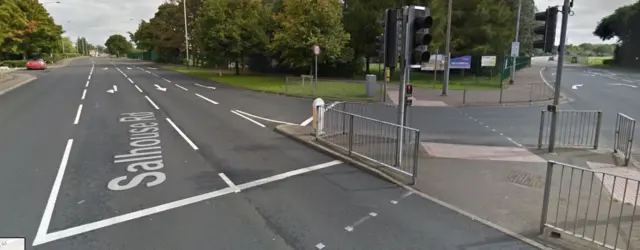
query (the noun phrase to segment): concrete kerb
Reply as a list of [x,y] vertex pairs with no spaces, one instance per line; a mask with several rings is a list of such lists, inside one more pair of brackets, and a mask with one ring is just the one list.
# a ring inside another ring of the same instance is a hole
[[365,171],[384,180],[397,185],[422,197],[470,218],[487,226],[495,229],[503,233],[537,248],[548,250],[554,249],[541,243],[526,237],[486,220],[465,211],[451,204],[445,202],[422,192],[398,180],[383,172],[360,161],[329,148],[314,141],[313,137],[307,136],[312,140],[307,140],[288,131],[287,130],[288,127],[302,127],[298,125],[291,125],[284,124],[276,126],[275,131],[292,139],[302,143],[311,148],[319,151],[328,155],[339,159],[346,163]]
[[28,77],[24,80],[6,89],[2,90],[0,90],[0,95],[2,95],[11,91],[23,85],[36,79],[37,79],[37,77],[29,75],[23,74],[15,74],[19,77],[21,76],[25,76]]
[[[555,91],[555,89],[545,78],[543,74],[543,73],[547,68],[547,66],[543,66],[539,73],[540,75],[540,77],[547,86],[551,89]],[[564,104],[568,103],[573,102],[573,99],[570,98],[560,91],[560,97],[559,104]]]

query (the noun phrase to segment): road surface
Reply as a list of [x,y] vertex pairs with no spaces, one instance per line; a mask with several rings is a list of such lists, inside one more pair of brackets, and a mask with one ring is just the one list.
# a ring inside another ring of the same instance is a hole
[[280,123],[301,123],[309,117],[311,104],[309,100],[270,95],[236,89],[133,61],[102,58],[73,60],[67,67],[37,73],[38,79],[0,97],[0,237],[25,237],[28,249],[390,249],[533,249],[529,245],[476,221],[305,147],[274,132],[273,127]]

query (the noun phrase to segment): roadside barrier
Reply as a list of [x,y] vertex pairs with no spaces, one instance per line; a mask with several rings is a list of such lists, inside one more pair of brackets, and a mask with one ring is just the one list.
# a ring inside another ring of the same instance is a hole
[[[555,147],[566,147],[589,148],[598,149],[602,118],[602,111],[580,110],[557,110],[557,117],[556,136]],[[552,113],[544,110],[541,113],[538,141],[538,149],[541,149],[543,145],[549,145],[549,141],[551,134],[550,130],[552,122]]]
[[631,156],[631,152],[633,141],[636,120],[622,113],[617,113],[616,123],[614,137],[614,142],[613,149],[614,153],[620,153],[624,158],[624,164],[626,167],[629,163]]
[[553,161],[549,161],[547,166],[540,225],[540,234],[544,233],[546,229],[576,238],[587,243],[610,249],[632,249],[631,245],[640,233],[635,225],[638,202],[638,196],[640,189],[639,180],[621,176],[610,173],[606,170],[600,171],[583,168]]
[[[373,163],[378,164],[397,172],[412,178],[412,184],[415,184],[419,155],[420,131],[416,129],[395,124],[343,111],[336,108],[329,108],[323,111],[317,111],[323,113],[322,126],[322,131],[316,135],[318,140],[344,150],[347,154],[357,156]],[[319,105],[318,109],[325,109]],[[340,107],[339,104],[334,107]]]

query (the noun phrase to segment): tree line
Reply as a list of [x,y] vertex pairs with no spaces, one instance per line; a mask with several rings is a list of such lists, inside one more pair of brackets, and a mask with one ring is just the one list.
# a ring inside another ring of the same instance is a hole
[[611,14],[600,20],[593,33],[604,41],[617,38],[617,41],[615,45],[613,62],[619,65],[635,67],[640,67],[640,46],[637,41],[640,41],[640,27],[636,24],[640,23],[640,2],[636,1],[636,3],[624,6],[617,9]]
[[62,26],[56,24],[53,19],[43,5],[36,0],[2,0],[0,3],[0,62],[4,59],[25,59],[32,57],[48,54],[60,51],[64,46],[64,41],[60,40],[63,32]]
[[[386,8],[402,7],[400,1],[389,0],[188,0],[186,8],[187,30],[191,65],[220,66],[233,62],[238,73],[242,65],[248,65],[252,71],[266,72],[281,71],[308,72],[313,64],[311,45],[318,44],[322,51],[318,58],[321,69],[320,74],[350,74],[358,71],[377,59],[375,40],[383,31],[381,23]],[[514,39],[518,0],[464,0],[453,4],[451,50],[453,55],[467,54],[478,55],[507,55],[510,49],[510,42]],[[183,1],[168,0],[159,6],[154,16],[149,20],[142,20],[135,31],[128,34],[138,49],[156,54],[157,61],[183,64],[186,60],[183,8]],[[434,23],[431,33],[434,37],[430,47],[431,53],[444,52],[447,10],[448,0],[404,0],[404,5],[421,5],[430,7]],[[523,0],[520,31],[521,53],[527,55],[535,53],[532,46],[535,7],[534,0]]]

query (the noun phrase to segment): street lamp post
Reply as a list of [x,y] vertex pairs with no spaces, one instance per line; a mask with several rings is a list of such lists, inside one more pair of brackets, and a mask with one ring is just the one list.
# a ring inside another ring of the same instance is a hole
[[[519,40],[519,36],[520,22],[521,16],[522,0],[519,0],[518,8],[516,25],[515,42],[518,42]],[[513,63],[511,71],[511,79],[510,83],[513,83],[515,79],[516,66],[516,62],[517,56],[514,56],[513,59]]]
[[183,0],[183,8],[184,18],[185,42],[186,61],[187,66],[188,68],[190,64],[189,61],[189,47],[188,36],[187,23],[186,4],[186,0]]

